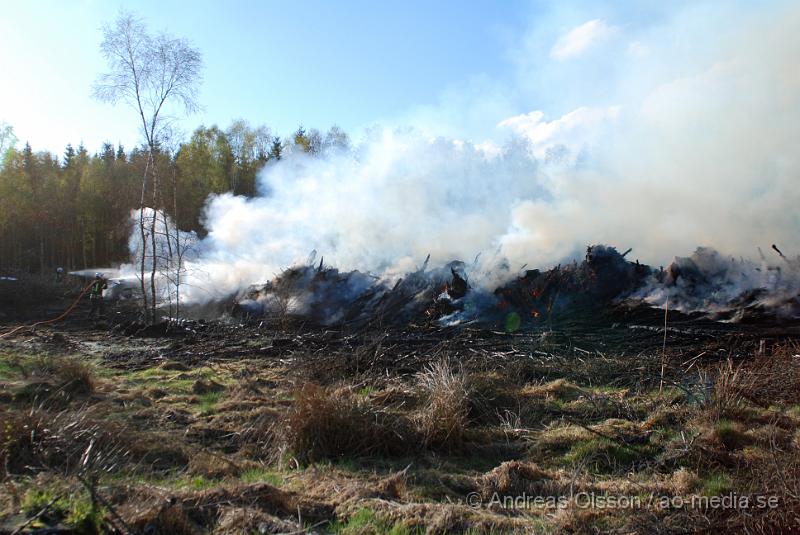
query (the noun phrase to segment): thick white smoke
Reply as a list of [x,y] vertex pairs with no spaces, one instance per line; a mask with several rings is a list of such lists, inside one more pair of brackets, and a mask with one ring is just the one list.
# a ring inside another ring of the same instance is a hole
[[[603,96],[548,121],[546,113],[526,110],[516,117],[494,117],[496,128],[478,142],[438,136],[429,122],[417,128],[372,128],[353,151],[329,153],[318,159],[296,152],[266,166],[259,178],[259,196],[252,200],[227,194],[209,198],[205,220],[209,234],[200,245],[196,269],[203,274],[186,293],[188,299],[229,292],[269,278],[317,250],[326,263],[344,269],[362,269],[389,276],[413,269],[430,253],[432,265],[457,258],[470,262],[480,252],[480,271],[508,276],[492,267],[505,261],[513,274],[524,264],[543,268],[576,256],[591,242],[634,248],[631,257],[657,266],[702,246],[713,246],[727,255],[750,257],[775,241],[788,254],[800,251],[800,149],[800,6],[776,4],[755,11],[728,9],[720,19],[735,26],[717,31],[714,20],[695,21],[692,10],[678,12],[657,28],[629,37],[610,20],[590,26],[607,28],[600,44],[621,55],[617,68],[606,74],[613,82],[598,85]],[[545,51],[543,61],[561,65],[592,47],[591,33],[583,29],[581,47],[566,57]],[[709,44],[694,55],[679,46],[683,40]],[[576,91],[564,86],[565,100],[574,101]],[[591,84],[596,73],[572,81]]]
[[273,277],[280,269],[306,259],[311,250],[317,250],[327,263],[345,269],[362,269],[389,276],[400,275],[422,263],[429,253],[434,264],[478,255],[494,256],[511,223],[511,208],[526,199],[547,200],[549,194],[546,179],[524,145],[511,146],[500,155],[489,157],[473,144],[447,139],[426,140],[417,132],[374,131],[357,151],[335,153],[318,158],[296,153],[268,167],[260,176],[260,197],[250,199],[225,194],[211,199],[206,210],[208,236],[204,241],[202,255],[209,271],[220,271],[210,279],[225,287]]

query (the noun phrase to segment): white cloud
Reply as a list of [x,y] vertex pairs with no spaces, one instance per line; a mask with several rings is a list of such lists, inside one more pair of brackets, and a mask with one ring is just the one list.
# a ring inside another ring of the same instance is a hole
[[564,35],[560,37],[551,50],[551,57],[558,60],[565,60],[579,56],[595,45],[607,39],[617,31],[617,28],[609,25],[604,21],[600,19],[594,19],[574,28]]
[[538,157],[546,155],[548,149],[562,145],[576,153],[593,141],[604,126],[613,121],[619,116],[620,106],[610,106],[603,108],[580,107],[560,117],[549,122],[544,120],[544,114],[541,110],[508,118],[500,122],[497,126],[501,128],[507,128],[529,140],[533,147],[534,154]]

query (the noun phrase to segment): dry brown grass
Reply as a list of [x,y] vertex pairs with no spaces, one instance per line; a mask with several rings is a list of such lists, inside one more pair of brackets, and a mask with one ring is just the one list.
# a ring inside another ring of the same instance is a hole
[[705,401],[705,413],[710,421],[715,422],[735,412],[742,405],[742,389],[746,382],[746,378],[741,364],[736,364],[729,358],[711,370],[713,385],[713,390],[711,394]]
[[775,346],[769,354],[757,354],[751,359],[736,364],[730,359],[720,364],[712,371],[714,388],[713,394],[707,404],[709,416],[715,421],[727,416],[735,414],[745,400],[755,405],[766,408],[775,405],[786,405],[800,403],[800,357],[794,356],[800,354],[800,347],[796,342]]
[[181,505],[172,500],[165,500],[159,505],[151,505],[139,508],[133,517],[128,520],[129,526],[138,533],[167,533],[177,535],[200,535],[204,531],[190,517]]
[[422,503],[414,502],[402,503],[381,499],[365,499],[358,502],[353,501],[341,503],[336,509],[336,516],[340,519],[351,519],[359,516],[366,517],[366,522],[354,525],[350,522],[340,533],[422,533],[434,535],[454,533],[486,534],[515,533],[537,533],[532,530],[531,520],[525,516],[515,517],[495,513],[489,510],[472,508],[462,504],[448,503]]
[[524,397],[549,400],[556,399],[567,401],[575,400],[588,394],[583,389],[563,379],[558,379],[548,383],[537,385],[526,385],[523,389],[521,393]]
[[237,477],[242,471],[242,467],[225,456],[208,451],[202,451],[192,455],[188,465],[188,469],[191,474],[200,475],[212,479],[222,479],[228,477]]
[[455,450],[462,448],[469,423],[468,415],[471,390],[468,376],[462,369],[452,365],[448,358],[444,358],[426,367],[426,369],[417,375],[417,384],[424,404],[417,416],[416,422],[425,446],[432,449]]
[[159,486],[143,485],[128,488],[116,510],[134,533],[157,533],[182,535],[200,533],[261,533],[260,525],[263,521],[269,529],[265,532],[301,533],[300,526],[280,519],[297,519],[299,515],[303,522],[319,523],[333,518],[333,507],[327,503],[309,499],[297,493],[283,490],[266,483],[243,484],[228,483],[206,490],[176,490]]
[[684,496],[695,491],[699,488],[701,481],[697,474],[683,466],[671,474],[669,480],[668,487],[673,494]]
[[87,362],[76,357],[39,356],[30,360],[29,364],[23,370],[24,382],[13,389],[13,399],[18,402],[28,402],[39,407],[48,407],[52,409],[66,408],[72,400],[92,394],[95,390],[96,382],[92,366]]
[[517,461],[507,461],[478,478],[478,487],[484,500],[490,500],[496,493],[499,497],[536,496],[550,496],[559,494],[563,487],[553,478],[551,474],[541,469],[536,464]]
[[769,354],[758,355],[753,359],[743,364],[740,383],[736,385],[742,397],[755,404],[800,404],[800,356],[800,345],[796,342],[788,342],[774,347]]
[[214,530],[214,535],[237,535],[253,533],[299,533],[303,533],[302,526],[296,523],[281,519],[255,508],[245,507],[225,507],[220,510],[218,522]]
[[295,392],[293,405],[287,412],[278,426],[279,443],[301,463],[352,456],[389,455],[401,454],[409,451],[413,444],[409,427],[402,417],[377,409],[367,400],[357,395],[347,388],[323,387],[313,383],[308,383]]
[[518,415],[522,412],[522,405],[519,394],[519,386],[508,377],[497,371],[473,373],[469,376],[469,416],[472,421],[487,425],[492,425],[497,423],[498,418],[503,417],[507,419],[511,414]]
[[793,533],[800,533],[800,451],[793,447],[784,447],[779,444],[776,436],[762,455],[751,458],[749,465],[740,475],[742,486],[748,498],[752,504],[760,497],[777,499],[777,507],[752,507],[745,509],[710,511],[706,513],[707,520],[717,532],[730,532],[756,534]]
[[3,439],[0,445],[0,458],[3,462],[3,472],[9,474],[24,474],[42,470],[71,474],[86,470],[103,471],[115,466],[129,454],[128,445],[123,446],[120,437],[120,429],[106,422],[97,420],[84,408],[54,413],[48,412],[40,408],[33,408],[27,411],[5,412],[0,418],[3,431]]

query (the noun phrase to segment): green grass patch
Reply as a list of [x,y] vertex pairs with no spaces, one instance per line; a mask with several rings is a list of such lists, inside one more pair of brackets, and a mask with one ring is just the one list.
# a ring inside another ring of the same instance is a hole
[[0,380],[11,380],[16,379],[22,376],[24,370],[21,357],[19,355],[7,353],[0,353]]
[[424,532],[419,528],[413,529],[399,523],[395,524],[381,518],[373,511],[363,507],[345,521],[336,521],[329,527],[332,533],[343,535],[410,535]]
[[343,458],[331,459],[324,459],[314,464],[314,469],[327,470],[331,471],[336,470],[347,472],[355,474],[361,472],[364,467],[360,459],[344,457]]
[[52,525],[62,522],[73,529],[78,533],[99,533],[105,512],[102,508],[94,508],[87,496],[82,493],[78,493],[58,495],[56,491],[49,489],[34,489],[27,492],[23,498],[21,510],[26,516],[31,517],[38,514],[47,507],[47,510],[42,514],[37,522],[41,525]]
[[715,435],[724,445],[728,450],[737,450],[752,443],[752,438],[741,430],[741,425],[726,419],[721,419],[717,424],[714,431]]
[[163,379],[177,374],[182,372],[171,371],[167,371],[157,367],[150,367],[145,369],[132,372],[129,375],[130,378],[135,380],[152,379],[152,378],[159,379]]
[[215,487],[220,485],[222,481],[219,479],[206,477],[201,475],[193,476],[189,475],[184,471],[172,471],[158,474],[154,474],[126,471],[111,474],[107,474],[102,480],[108,484],[147,485],[168,488],[176,490],[204,490]]
[[165,371],[157,368],[149,368],[151,369],[136,371],[126,377],[136,385],[143,388],[160,388],[172,394],[187,394],[191,393],[195,379],[191,378],[175,379],[180,375],[186,372],[179,372]]
[[731,477],[727,474],[720,472],[714,472],[703,478],[703,494],[706,496],[718,496],[727,494],[733,491],[733,482]]
[[203,476],[194,476],[187,480],[178,482],[179,486],[184,486],[187,488],[194,490],[204,490],[218,486],[221,482],[217,479],[207,478]]
[[562,458],[562,464],[569,466],[582,465],[596,472],[606,473],[628,467],[642,457],[642,452],[632,447],[625,447],[618,443],[604,438],[597,438],[586,441],[576,442]]
[[210,392],[208,393],[197,396],[197,403],[201,415],[206,415],[213,414],[216,406],[223,396],[223,392]]
[[284,482],[282,475],[280,473],[264,468],[251,468],[251,469],[244,470],[240,476],[241,481],[245,483],[254,483],[265,482],[277,487],[282,485]]

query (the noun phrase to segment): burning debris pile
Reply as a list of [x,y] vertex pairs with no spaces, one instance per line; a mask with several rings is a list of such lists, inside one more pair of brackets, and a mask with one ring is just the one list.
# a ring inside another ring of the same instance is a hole
[[786,266],[770,266],[724,257],[711,248],[700,248],[690,257],[679,257],[667,268],[656,269],[626,258],[630,250],[620,253],[616,248],[604,245],[588,246],[584,260],[546,270],[532,269],[493,290],[469,284],[469,268],[464,262],[454,261],[437,268],[428,268],[428,258],[419,269],[392,283],[358,270],[344,272],[324,264],[296,266],[285,270],[268,283],[250,288],[236,303],[234,314],[249,318],[283,316],[302,317],[321,325],[347,325],[357,328],[372,326],[397,327],[408,325],[476,323],[504,326],[512,332],[522,326],[552,322],[554,317],[585,317],[621,304],[665,307],[685,313],[698,313],[715,320],[740,321],[757,317],[800,318],[800,260],[784,259]]
[[762,318],[795,319],[800,318],[800,258],[789,259],[773,244],[782,261],[782,265],[770,265],[762,253],[762,261],[759,265],[749,260],[723,256],[713,248],[699,247],[690,257],[677,257],[668,268],[654,273],[654,279],[641,291],[631,297],[642,297],[647,304],[679,310],[686,313],[703,312],[711,319],[723,321],[744,321]]
[[[537,269],[526,271],[524,275],[497,289],[494,293],[498,298],[498,309],[526,316],[532,320],[550,320],[554,314],[565,312],[575,313],[580,310],[589,311],[608,306],[642,287],[652,274],[652,269],[637,262],[631,262],[625,259],[630,250],[620,254],[614,247],[597,245],[588,247],[584,260],[580,263],[575,262],[563,267],[559,266],[543,272]],[[512,315],[510,322],[517,322]]]
[[459,309],[459,301],[466,296],[468,289],[463,262],[452,262],[441,268],[427,270],[427,258],[422,267],[391,284],[372,275],[358,271],[342,272],[335,268],[325,266],[322,260],[317,266],[304,265],[286,269],[276,278],[263,285],[250,288],[236,304],[234,312],[238,315],[248,317],[279,315],[304,316],[321,325],[346,324],[358,327],[371,325],[382,326],[405,325],[416,320],[430,320]]

